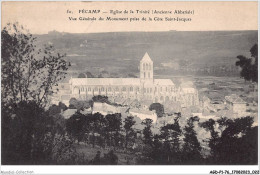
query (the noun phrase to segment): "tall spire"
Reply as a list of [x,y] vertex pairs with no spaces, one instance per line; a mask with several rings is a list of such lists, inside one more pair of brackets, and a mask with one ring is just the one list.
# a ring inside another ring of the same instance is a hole
[[153,78],[153,62],[147,52],[146,52],[141,61],[140,62],[140,78],[143,79],[148,80],[152,80]]
[[146,52],[141,61],[142,62],[152,62],[151,58],[150,57],[147,52]]

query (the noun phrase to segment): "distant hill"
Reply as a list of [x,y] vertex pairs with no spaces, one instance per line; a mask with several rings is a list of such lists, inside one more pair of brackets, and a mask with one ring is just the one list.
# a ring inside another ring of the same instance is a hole
[[[105,33],[79,34],[61,33],[54,31],[44,35],[37,35],[39,44],[48,43],[52,43],[58,51],[68,54],[66,58],[72,65],[70,71],[74,72],[90,72],[98,74],[103,71],[115,74],[133,74],[138,76],[138,72],[139,61],[147,51],[154,62],[155,75],[159,76],[166,75],[195,74],[210,70],[213,75],[220,70],[234,69],[234,65],[236,61],[236,56],[241,54],[250,56],[249,50],[257,41],[257,31],[204,31],[200,32],[180,31],[158,32],[127,32]],[[238,75],[237,71],[234,75]]]

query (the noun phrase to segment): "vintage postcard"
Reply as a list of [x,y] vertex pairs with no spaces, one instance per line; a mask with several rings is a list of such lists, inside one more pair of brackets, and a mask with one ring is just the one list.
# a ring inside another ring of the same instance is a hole
[[259,174],[258,161],[258,1],[186,2],[71,2],[2,1],[1,31],[1,174],[92,174],[121,173],[172,174]]

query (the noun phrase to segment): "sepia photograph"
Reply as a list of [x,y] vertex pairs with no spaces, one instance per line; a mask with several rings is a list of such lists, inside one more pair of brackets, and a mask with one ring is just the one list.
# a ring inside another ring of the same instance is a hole
[[[33,165],[84,165],[88,167],[95,165],[119,165],[150,166],[184,166],[258,165],[258,2],[227,1],[223,2],[35,2],[16,2],[6,1],[1,3],[2,7],[1,24],[1,165]],[[245,167],[239,171],[227,168],[221,169],[226,174],[259,174],[259,168],[251,169]],[[206,173],[221,174],[217,167]],[[28,173],[21,170],[21,174],[38,174],[27,169]],[[7,174],[11,172],[6,170],[0,173]],[[15,169],[14,174],[20,174]]]

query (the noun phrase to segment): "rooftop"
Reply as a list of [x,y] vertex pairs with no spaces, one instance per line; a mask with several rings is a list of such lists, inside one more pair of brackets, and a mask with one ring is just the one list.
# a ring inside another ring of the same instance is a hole
[[141,61],[142,62],[152,62],[151,58],[150,57],[147,52],[146,52],[144,56]]
[[245,101],[235,94],[233,94],[229,96],[225,96],[225,100],[231,102],[231,103],[242,104],[247,103]]
[[146,110],[135,108],[131,109],[128,111],[131,112],[143,114],[149,115],[153,115],[156,113],[153,111]]
[[[104,86],[112,86],[110,85],[119,86],[125,85],[140,86],[141,84],[141,82],[139,78],[71,78],[70,80],[70,84],[81,86],[82,85],[87,85]],[[174,85],[171,79],[154,79],[154,84],[157,85]]]

